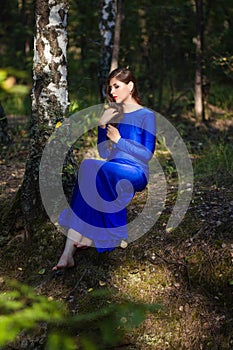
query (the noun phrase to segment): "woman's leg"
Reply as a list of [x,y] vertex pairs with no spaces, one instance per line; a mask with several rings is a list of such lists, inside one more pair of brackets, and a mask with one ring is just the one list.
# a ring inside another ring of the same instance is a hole
[[92,245],[92,241],[88,238],[83,236],[78,232],[72,229],[69,229],[68,232],[65,247],[57,265],[53,267],[52,271],[60,270],[58,269],[72,267],[74,266],[74,260],[73,256],[77,248],[84,246],[90,246]]
[[84,236],[83,235],[80,242],[76,244],[77,243],[73,244],[78,248],[82,248],[89,247],[93,246],[93,241],[90,239]]

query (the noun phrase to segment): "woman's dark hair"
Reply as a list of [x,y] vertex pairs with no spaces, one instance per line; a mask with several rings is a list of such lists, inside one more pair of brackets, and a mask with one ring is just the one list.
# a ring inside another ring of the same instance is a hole
[[106,81],[106,97],[109,102],[115,102],[112,95],[111,96],[110,82],[112,78],[116,78],[120,81],[127,84],[131,81],[135,84],[134,85],[132,92],[132,96],[137,102],[137,103],[141,104],[141,100],[138,93],[136,82],[136,80],[134,76],[131,71],[127,68],[117,68],[111,72],[108,77]]

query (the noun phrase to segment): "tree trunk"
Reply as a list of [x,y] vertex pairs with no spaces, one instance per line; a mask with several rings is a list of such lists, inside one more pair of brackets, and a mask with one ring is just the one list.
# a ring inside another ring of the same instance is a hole
[[161,45],[161,49],[160,62],[158,62],[159,70],[158,75],[159,79],[158,94],[158,112],[162,113],[163,98],[164,88],[165,68],[164,70],[165,61],[164,54],[164,49],[163,45]]
[[57,122],[62,121],[67,114],[68,106],[67,77],[67,61],[66,57],[67,35],[66,28],[67,24],[68,0],[36,0],[35,5],[35,25],[34,48],[33,73],[32,104],[30,149],[23,182],[21,189],[21,206],[26,230],[29,234],[33,232],[33,224],[37,218],[45,218],[45,213],[40,196],[39,185],[39,169],[40,161],[45,144],[54,129]]
[[116,19],[114,33],[114,42],[112,54],[112,58],[110,72],[118,67],[118,63],[120,44],[120,36],[121,30],[122,12],[122,0],[116,0]]
[[115,1],[111,0],[103,0],[99,2],[99,28],[102,39],[100,54],[98,78],[99,82],[100,98],[101,102],[104,102],[106,96],[105,91],[105,82],[110,70],[112,54],[113,43],[113,39],[115,24],[115,10],[114,5]]
[[8,133],[8,123],[7,118],[5,114],[5,112],[0,102],[0,145],[5,145],[10,141],[10,137]]
[[195,39],[194,38],[194,42],[196,46],[196,58],[195,81],[195,115],[198,122],[201,122],[205,120],[205,116],[203,96],[203,73],[202,69],[203,55],[203,1],[201,0],[195,0],[196,10],[197,35]]
[[24,44],[23,50],[25,54],[25,57],[28,57],[30,55],[32,43],[31,33],[30,33],[32,26],[32,18],[31,14],[32,10],[32,4],[31,0],[22,0],[21,4],[19,3],[20,8],[21,12],[21,16],[22,24],[23,25],[25,29],[24,35],[24,39],[23,46]]

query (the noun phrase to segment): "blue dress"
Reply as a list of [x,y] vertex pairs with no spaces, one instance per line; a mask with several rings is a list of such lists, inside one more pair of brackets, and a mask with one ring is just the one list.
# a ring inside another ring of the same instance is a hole
[[127,224],[126,207],[132,199],[135,193],[144,190],[148,182],[149,174],[148,162],[152,158],[155,148],[155,135],[156,129],[154,112],[144,107],[129,113],[125,113],[118,126],[121,137],[118,143],[110,145],[106,135],[106,129],[98,127],[98,144],[97,144],[99,155],[106,160],[90,159],[83,160],[80,166],[78,176],[74,188],[69,208],[65,209],[60,215],[59,224],[67,228],[72,228],[88,238],[92,239],[98,252],[109,251],[120,245],[122,239],[127,240]]

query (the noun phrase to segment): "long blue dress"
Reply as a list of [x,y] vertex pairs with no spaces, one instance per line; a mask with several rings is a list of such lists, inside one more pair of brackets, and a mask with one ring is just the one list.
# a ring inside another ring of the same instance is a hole
[[98,144],[97,144],[99,155],[106,160],[88,159],[83,160],[80,166],[78,177],[75,184],[69,208],[65,209],[60,215],[59,224],[67,228],[72,228],[88,238],[92,239],[98,252],[109,251],[120,245],[123,239],[127,240],[127,226],[126,207],[133,197],[136,192],[141,191],[147,186],[149,175],[148,161],[152,158],[155,148],[155,136],[156,128],[154,112],[144,107],[129,113],[125,113],[118,126],[121,137],[117,144],[113,143],[112,147],[109,147],[109,142],[106,135],[106,129],[98,127]]

